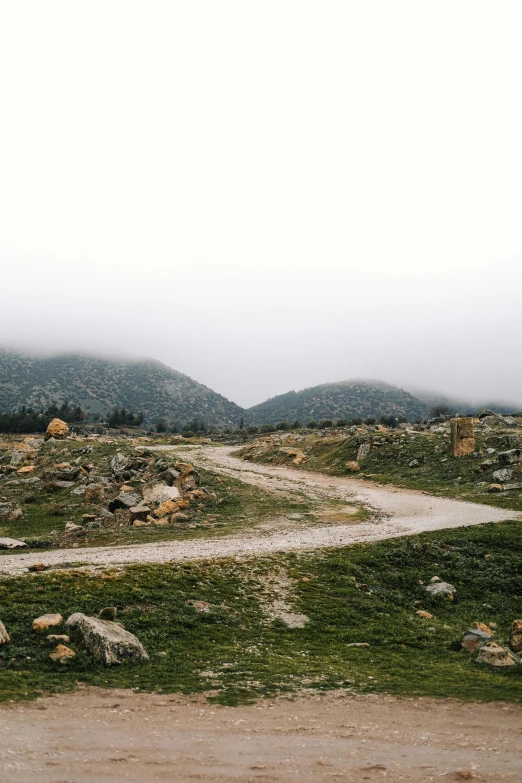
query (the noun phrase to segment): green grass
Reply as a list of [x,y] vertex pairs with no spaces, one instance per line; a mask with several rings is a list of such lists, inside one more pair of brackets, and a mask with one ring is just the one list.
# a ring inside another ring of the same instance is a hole
[[[498,624],[497,641],[505,644],[513,619],[522,617],[522,523],[510,522],[439,532],[347,548],[299,555],[290,553],[265,558],[184,564],[134,566],[124,571],[93,574],[76,571],[59,571],[0,581],[0,615],[12,637],[12,644],[0,647],[0,699],[27,699],[44,692],[74,689],[79,682],[106,687],[128,687],[146,691],[204,693],[221,704],[233,704],[266,695],[291,694],[302,688],[347,688],[357,692],[379,692],[415,696],[454,697],[462,699],[522,701],[522,666],[499,670],[477,664],[470,655],[450,649],[451,643],[474,621]],[[68,665],[52,664],[44,633],[32,632],[31,621],[43,612],[60,612],[65,617],[77,610],[93,615],[106,605],[116,605],[125,628],[137,634],[151,655],[150,664],[106,668],[96,664],[73,642],[77,657]],[[291,629],[267,616],[260,601],[272,599],[266,578],[281,569],[293,580],[293,609],[311,617],[303,629]],[[434,574],[456,586],[454,602],[431,599],[419,581],[427,583]],[[208,601],[213,607],[208,614],[196,613],[189,600]],[[433,620],[421,620],[414,612],[421,607],[434,613]],[[352,642],[370,642],[370,649],[347,647]]]

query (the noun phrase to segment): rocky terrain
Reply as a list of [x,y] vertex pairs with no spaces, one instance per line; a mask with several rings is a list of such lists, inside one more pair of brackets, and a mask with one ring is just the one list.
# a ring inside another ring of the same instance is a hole
[[297,392],[293,391],[271,398],[260,404],[250,408],[248,412],[254,424],[275,424],[282,421],[291,422],[298,420],[304,426],[312,420],[319,421],[323,419],[331,420],[373,417],[388,416],[403,417],[409,420],[419,419],[425,415],[427,406],[411,394],[397,387],[378,381],[353,380],[326,384],[302,390]]
[[185,424],[196,418],[210,426],[222,428],[239,425],[244,412],[240,407],[203,385],[157,361],[152,360],[132,361],[121,361],[78,355],[63,355],[46,358],[33,357],[0,349],[0,412],[10,412],[24,405],[39,409],[68,401],[73,405],[80,405],[90,418],[105,416],[118,405],[136,413],[143,411],[145,424],[154,425],[158,418],[164,418],[169,423]]

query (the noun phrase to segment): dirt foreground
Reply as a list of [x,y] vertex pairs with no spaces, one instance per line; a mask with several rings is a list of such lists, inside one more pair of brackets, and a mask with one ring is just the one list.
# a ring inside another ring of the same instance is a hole
[[348,781],[429,781],[434,780],[519,781],[522,767],[522,707],[514,705],[465,703],[424,699],[396,699],[383,695],[355,696],[341,691],[298,697],[292,700],[261,700],[255,705],[232,708],[210,705],[202,700],[178,696],[137,695],[130,691],[106,691],[95,688],[81,688],[76,693],[0,708],[0,780],[10,783],[81,783],[183,781],[259,781],[323,782],[337,779]]

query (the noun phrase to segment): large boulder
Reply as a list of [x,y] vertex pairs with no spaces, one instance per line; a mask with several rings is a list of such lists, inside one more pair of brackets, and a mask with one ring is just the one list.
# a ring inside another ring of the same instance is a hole
[[474,653],[491,640],[491,634],[479,629],[467,629],[464,633],[461,639],[461,648],[470,653]]
[[517,662],[515,655],[510,651],[500,646],[493,642],[491,642],[480,648],[477,658],[477,662],[484,663],[497,667],[502,667],[515,665]]
[[144,487],[143,492],[143,497],[146,504],[160,504],[172,500],[178,500],[181,496],[180,490],[175,486],[170,486],[164,483],[160,482],[155,484]]
[[69,433],[69,429],[68,425],[65,421],[55,418],[49,424],[46,431],[45,436],[45,440],[49,440],[50,438],[54,438],[56,440],[62,440],[66,438]]
[[115,477],[119,477],[125,472],[129,469],[131,461],[125,455],[118,451],[115,456],[111,459],[110,466],[112,472]]
[[136,636],[127,631],[118,623],[87,616],[81,613],[76,613],[67,618],[66,627],[80,637],[89,653],[96,661],[101,662],[108,666],[128,662],[144,662],[149,661],[149,657],[143,646]]
[[18,540],[7,537],[2,537],[0,540],[0,549],[12,549],[26,547],[27,545],[26,543]]
[[475,443],[474,424],[473,417],[452,418],[450,424],[451,428],[450,432],[451,436],[451,456],[458,457],[468,455],[474,452],[475,448]]
[[510,637],[510,646],[513,651],[517,653],[522,653],[522,620],[514,620],[511,628]]
[[433,596],[443,596],[452,599],[455,592],[456,592],[456,588],[449,583],[443,581],[431,583],[425,588],[428,593]]
[[110,501],[108,505],[109,511],[113,513],[116,509],[129,509],[138,505],[142,502],[142,498],[138,493],[132,492],[122,491],[117,497]]

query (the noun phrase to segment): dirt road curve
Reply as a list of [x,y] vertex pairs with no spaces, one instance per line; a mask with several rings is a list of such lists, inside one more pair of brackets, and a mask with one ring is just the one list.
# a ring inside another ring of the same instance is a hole
[[519,782],[522,759],[522,708],[514,705],[490,704],[468,704],[420,699],[399,700],[386,696],[354,696],[340,691],[318,696],[302,696],[294,700],[263,700],[252,706],[223,708],[178,696],[135,695],[130,691],[104,691],[92,688],[27,704],[0,708],[0,780],[10,783],[140,783],[205,781],[275,783],[322,783],[328,780],[406,782],[474,780],[478,783]]
[[[150,543],[137,545],[57,550],[44,553],[41,557],[48,566],[68,564],[103,565],[115,566],[136,562],[164,562],[215,558],[345,546],[362,541],[373,541],[425,531],[458,527],[515,518],[519,516],[516,512],[460,501],[430,496],[414,491],[373,485],[356,479],[331,477],[315,473],[247,463],[230,455],[231,447],[195,447],[190,453],[190,459],[196,464],[203,464],[217,471],[277,492],[299,491],[316,499],[335,498],[365,505],[376,513],[374,519],[357,525],[346,524],[284,529],[280,524],[277,529],[263,532],[256,531],[228,537]],[[0,558],[0,575],[15,575],[27,573],[27,566],[35,561],[35,553],[6,555]],[[158,449],[180,451],[174,447],[155,447]]]

